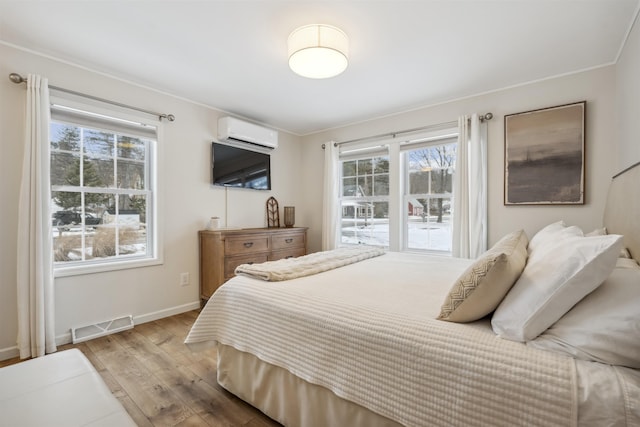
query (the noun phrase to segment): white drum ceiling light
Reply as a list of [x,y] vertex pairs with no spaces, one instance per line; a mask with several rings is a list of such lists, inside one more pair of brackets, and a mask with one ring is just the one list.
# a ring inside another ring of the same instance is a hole
[[289,67],[296,73],[305,77],[319,79],[333,77],[341,73],[348,67],[348,38],[344,32],[333,26],[318,24],[314,24],[301,27],[293,31],[288,38]]

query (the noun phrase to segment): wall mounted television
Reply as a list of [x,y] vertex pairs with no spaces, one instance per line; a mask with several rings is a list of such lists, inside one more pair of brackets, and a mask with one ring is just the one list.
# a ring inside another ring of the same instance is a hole
[[214,141],[212,144],[212,181],[213,185],[264,190],[271,190],[270,162],[270,155],[266,153]]

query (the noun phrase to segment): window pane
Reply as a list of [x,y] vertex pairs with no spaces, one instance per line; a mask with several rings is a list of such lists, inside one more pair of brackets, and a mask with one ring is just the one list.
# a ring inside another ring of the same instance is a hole
[[374,195],[379,196],[389,196],[389,178],[388,174],[386,175],[374,175]]
[[[81,210],[82,201],[81,200],[81,192],[70,192],[52,191],[51,195],[52,199],[52,214],[53,218],[56,218],[56,215],[63,215],[57,213],[60,211],[77,211]],[[57,225],[56,221],[52,225]]]
[[409,176],[409,194],[452,194],[453,172],[452,168],[445,169],[437,168],[425,168],[424,170],[411,172]]
[[95,233],[103,224],[103,214],[108,204],[115,202],[115,198],[111,195],[95,193],[84,193],[85,209],[83,214],[81,204],[82,192],[66,192],[52,191],[52,214],[54,262],[84,261],[93,258],[93,252],[92,247]]
[[352,177],[356,175],[356,161],[347,161],[343,162],[343,177]]
[[431,193],[436,194],[452,194],[453,174],[453,168],[449,168],[447,169],[435,169],[431,174]]
[[129,159],[138,160],[144,161],[146,157],[146,145],[148,141],[137,138],[122,135],[118,135],[117,152],[117,156],[121,158]]
[[123,227],[119,229],[119,255],[140,255],[146,253],[146,232],[144,228]]
[[58,262],[79,261],[83,260],[82,247],[82,235],[72,230],[61,227],[53,227],[53,252],[54,262]]
[[118,159],[117,164],[118,184],[118,188],[139,189],[145,189],[145,164],[135,160]]
[[108,208],[115,205],[115,197],[113,194],[101,193],[93,193],[85,192],[84,196],[85,200],[85,213],[91,213],[98,217],[102,219],[104,215]]
[[91,129],[83,129],[84,141],[84,147],[83,147],[85,154],[96,156],[100,156],[108,158],[113,158],[114,137],[113,134]]
[[373,159],[374,171],[374,173],[388,173],[389,171],[389,162],[388,157],[378,157]]
[[409,194],[430,194],[430,177],[431,173],[430,169],[426,171],[410,171],[409,176]]
[[92,237],[91,246],[91,254],[93,258],[107,258],[116,256],[116,227],[112,225],[105,225],[98,227]]
[[53,122],[51,125],[50,135],[51,139],[51,149],[54,150],[70,151],[79,153],[80,149],[80,129],[77,127]]
[[118,198],[118,204],[117,217],[114,222],[117,223],[119,232],[118,239],[118,251],[119,255],[128,255],[145,254],[147,245],[146,224],[146,197],[138,195],[120,195]]
[[85,155],[83,166],[83,186],[92,187],[105,187],[110,188],[114,186],[114,164],[112,159],[108,159],[86,156]]
[[87,255],[85,259],[100,258],[115,256],[115,226],[108,221],[108,209],[116,203],[115,195],[104,193],[85,193],[85,197],[86,211],[90,211],[92,215],[96,218],[97,225],[91,231],[88,227],[85,238],[86,251]]
[[120,216],[118,221],[120,225],[123,225],[139,227],[146,222],[146,197],[142,195],[121,195],[118,197],[119,201],[119,212]]
[[347,244],[365,244],[389,247],[389,241],[388,202],[342,201],[342,208],[341,235],[341,242]]
[[79,158],[79,154],[75,153],[52,150],[51,155],[51,168],[50,172],[51,176],[51,185],[79,185],[79,167],[80,163]]
[[409,199],[408,204],[408,215],[406,219],[408,232],[408,238],[407,247],[410,249],[418,249],[451,252],[452,231],[451,226],[451,198],[420,198],[418,199]]
[[372,160],[374,159],[360,159],[362,160],[357,160],[357,171],[358,175],[371,174],[373,170],[372,165]]
[[342,195],[348,197],[355,197],[357,194],[357,183],[356,178],[344,178],[343,180],[342,191]]
[[373,196],[372,181],[372,175],[364,176],[359,175],[357,181],[358,185],[356,191],[356,195],[362,197],[369,196]]

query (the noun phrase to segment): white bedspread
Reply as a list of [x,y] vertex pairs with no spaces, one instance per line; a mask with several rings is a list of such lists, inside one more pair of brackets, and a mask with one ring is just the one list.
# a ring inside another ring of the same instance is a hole
[[306,381],[326,387],[337,395],[408,426],[574,426],[577,421],[576,373],[573,359],[497,338],[484,322],[462,325],[435,320],[442,302],[452,283],[472,261],[442,257],[389,253],[384,255],[316,275],[285,282],[268,283],[247,277],[237,276],[219,288],[202,311],[185,342],[195,349],[211,345],[217,341],[254,354],[263,360],[286,369]]

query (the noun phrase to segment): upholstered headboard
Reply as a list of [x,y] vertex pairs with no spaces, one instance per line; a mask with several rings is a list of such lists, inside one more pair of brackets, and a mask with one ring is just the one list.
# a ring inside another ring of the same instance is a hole
[[604,224],[609,234],[620,234],[624,236],[624,244],[629,250],[633,258],[640,262],[640,162],[614,176],[609,189],[607,201],[604,214]]

